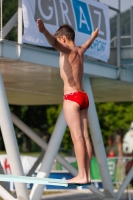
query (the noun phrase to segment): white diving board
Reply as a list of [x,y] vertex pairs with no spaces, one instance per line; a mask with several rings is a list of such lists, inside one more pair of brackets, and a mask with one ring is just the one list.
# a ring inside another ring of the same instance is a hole
[[10,182],[25,183],[40,184],[45,185],[49,185],[62,186],[67,187],[68,185],[68,184],[65,180],[59,179],[44,178],[30,177],[26,176],[22,176],[6,175],[0,174],[0,181],[6,182]]

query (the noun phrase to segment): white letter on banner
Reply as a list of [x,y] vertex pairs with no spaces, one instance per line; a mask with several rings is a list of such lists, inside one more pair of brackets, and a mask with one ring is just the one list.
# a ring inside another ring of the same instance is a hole
[[99,34],[104,35],[104,32],[100,30],[101,18],[101,12],[100,12],[96,10],[94,10],[94,13],[98,15],[98,20],[99,18],[98,22]]
[[[63,22],[64,24],[65,22],[65,18],[66,18],[70,26],[71,25],[72,25],[70,20],[69,19],[67,13],[68,15],[68,7],[65,1],[63,0],[61,0],[60,3],[62,12]],[[63,5],[61,4],[64,4],[66,8],[66,10],[63,9]]]
[[[85,15],[81,7],[80,8],[80,28],[81,28],[83,23],[86,24],[86,25],[89,31],[90,29],[87,22]],[[83,16],[84,20],[82,18]]]
[[49,6],[48,9],[51,11],[49,16],[46,16],[42,10],[41,4],[41,0],[38,0],[38,4],[39,10],[44,19],[49,20],[52,18],[53,14],[53,8]]

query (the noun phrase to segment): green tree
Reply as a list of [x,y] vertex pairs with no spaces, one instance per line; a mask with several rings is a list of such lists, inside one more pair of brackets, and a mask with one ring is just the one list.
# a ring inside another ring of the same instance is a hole
[[[9,0],[11,1],[7,0],[4,0],[3,3],[3,7],[2,5],[3,11],[2,9],[3,19],[2,17],[3,21],[3,28],[6,24],[15,13],[17,12],[18,8],[18,0]],[[17,23],[13,28],[8,34],[5,39],[13,41],[17,41],[17,28],[18,30]]]
[[[133,120],[133,103],[129,102],[116,103],[112,102],[113,103],[98,103],[96,104],[98,115],[99,120],[101,128],[102,136],[103,136],[104,144],[107,145],[107,140],[108,136],[111,136],[116,134],[116,132],[120,134],[125,134],[127,131],[130,124]],[[11,111],[14,113],[31,128],[40,135],[40,137],[48,136],[48,140],[49,139],[51,134],[52,134],[55,124],[59,114],[62,107],[62,105],[51,105],[47,106],[10,106]],[[73,147],[69,129],[67,128],[63,138],[63,140],[61,144],[61,148],[72,151]],[[35,150],[39,149],[40,150],[33,142],[32,145],[32,150],[34,149]],[[16,127],[15,128],[17,134],[20,130]]]
[[117,132],[120,134],[125,134],[129,127],[131,122],[133,121],[133,103],[129,102],[116,103],[112,102],[113,103],[98,103],[96,104],[99,120],[103,137],[104,143],[107,144],[107,137],[112,135],[116,133]]
[[[17,116],[25,123],[34,131],[42,138],[44,138],[44,136],[47,136],[47,139],[49,134],[48,131],[49,126],[47,122],[47,118],[46,111],[49,106],[15,106],[11,105],[10,108],[11,111]],[[26,151],[39,151],[41,150],[36,143],[32,141],[29,137],[24,134],[21,136],[23,137],[25,141]],[[21,130],[19,130],[15,125],[15,128],[16,136],[20,136],[20,134]],[[20,137],[18,137],[18,142],[20,141]]]

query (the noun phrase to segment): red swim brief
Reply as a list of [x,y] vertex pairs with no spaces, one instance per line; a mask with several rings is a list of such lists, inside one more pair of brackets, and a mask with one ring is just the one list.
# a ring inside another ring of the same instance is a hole
[[80,110],[85,109],[89,107],[89,101],[88,97],[86,93],[82,91],[77,91],[72,93],[66,94],[64,96],[64,100],[68,100],[73,101],[79,104],[80,108]]

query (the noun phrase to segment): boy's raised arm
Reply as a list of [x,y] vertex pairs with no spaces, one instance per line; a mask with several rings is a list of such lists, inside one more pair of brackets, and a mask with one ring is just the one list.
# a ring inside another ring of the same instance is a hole
[[37,21],[38,28],[41,33],[44,34],[45,37],[50,45],[51,45],[56,49],[61,52],[65,53],[69,53],[70,51],[69,47],[66,45],[61,44],[50,32],[46,29],[41,19],[39,18]]
[[99,32],[98,27],[94,32],[93,30],[91,37],[80,47],[82,48],[84,52],[90,47],[92,43],[98,35],[98,30]]

